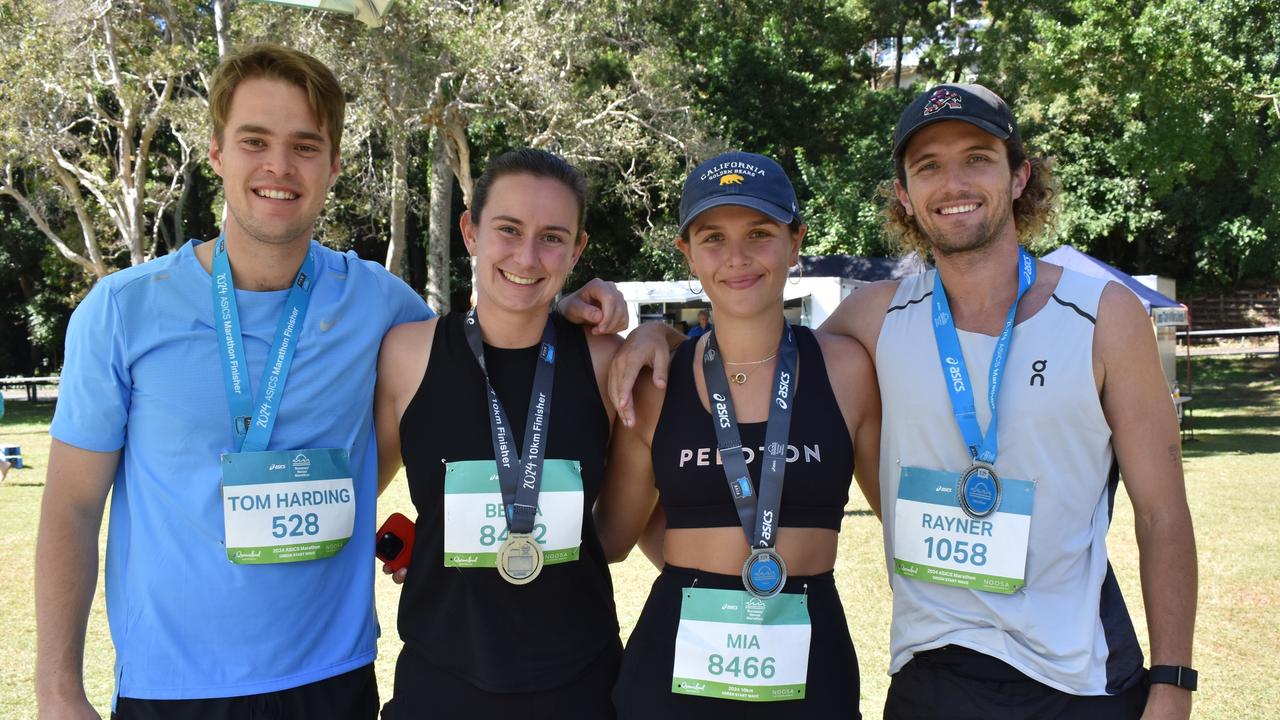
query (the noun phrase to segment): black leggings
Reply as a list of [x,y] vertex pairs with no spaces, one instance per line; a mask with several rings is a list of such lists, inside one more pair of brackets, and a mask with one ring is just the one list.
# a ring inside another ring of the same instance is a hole
[[714,589],[743,589],[741,577],[710,573],[667,565],[654,583],[642,613],[626,647],[621,672],[613,696],[619,719],[672,720],[732,717],[736,720],[794,718],[819,719],[823,718],[860,719],[858,705],[860,688],[857,660],[832,572],[811,576],[788,578],[784,593],[807,593],[812,628],[805,699],[773,702],[746,702],[671,693],[676,637],[684,589],[693,586]]
[[491,718],[518,718],[522,720],[611,720],[614,716],[610,693],[617,676],[621,653],[620,646],[616,639],[576,678],[559,687],[540,691],[516,693],[493,693],[479,689],[466,680],[429,663],[407,645],[397,660],[393,698],[382,709],[382,720],[402,720],[425,718],[436,720],[487,720]]

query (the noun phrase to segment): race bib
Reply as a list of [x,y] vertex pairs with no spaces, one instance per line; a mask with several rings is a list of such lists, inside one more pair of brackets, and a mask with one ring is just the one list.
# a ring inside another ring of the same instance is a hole
[[[446,567],[495,568],[498,548],[507,539],[508,533],[496,463],[492,460],[470,460],[446,463],[444,508],[445,524],[444,563]],[[532,537],[542,547],[544,564],[556,564],[578,560],[580,551],[583,513],[583,490],[580,461],[547,459],[544,463]]]
[[902,467],[894,517],[894,572],[904,577],[944,585],[1011,595],[1024,586],[1030,523],[1035,487],[1035,482],[1001,477],[1001,498],[996,511],[986,517],[972,518],[962,510],[957,494],[961,474],[917,467]]
[[225,544],[228,559],[237,564],[267,564],[306,561],[331,557],[343,548],[352,535],[356,505],[348,451],[341,449],[306,449],[291,451],[270,451],[223,454],[221,459]]
[[811,628],[805,594],[781,594],[769,599],[756,598],[741,590],[702,589],[694,587],[684,590],[676,642],[672,687],[672,693],[742,701],[766,702],[803,699],[805,695]]

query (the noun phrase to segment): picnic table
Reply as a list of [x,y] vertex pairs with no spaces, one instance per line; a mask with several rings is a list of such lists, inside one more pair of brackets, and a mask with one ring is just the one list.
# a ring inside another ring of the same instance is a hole
[[33,402],[38,401],[38,387],[43,386],[55,386],[59,384],[60,376],[35,376],[33,377],[10,377],[0,378],[0,388],[20,387],[26,389],[27,400]]

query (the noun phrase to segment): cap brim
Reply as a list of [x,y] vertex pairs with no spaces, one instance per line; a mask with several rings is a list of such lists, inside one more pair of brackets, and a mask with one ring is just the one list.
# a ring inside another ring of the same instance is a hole
[[1007,140],[1012,135],[1009,131],[983,119],[970,117],[950,115],[945,115],[931,118],[917,124],[902,138],[897,143],[893,150],[892,156],[896,159],[900,157],[910,139],[923,128],[938,122],[950,120],[965,122],[975,126],[996,137],[1001,140]]
[[691,209],[686,219],[679,227],[678,234],[683,235],[688,226],[701,214],[712,208],[729,205],[743,206],[760,212],[780,223],[789,224],[797,217],[795,213],[771,202],[753,196],[745,195],[729,194],[709,198]]

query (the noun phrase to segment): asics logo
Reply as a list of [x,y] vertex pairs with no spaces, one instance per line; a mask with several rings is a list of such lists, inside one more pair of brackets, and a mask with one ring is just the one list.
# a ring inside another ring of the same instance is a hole
[[954,392],[964,392],[966,388],[959,365],[959,361],[952,357],[946,357],[945,360],[947,367],[948,374]]

